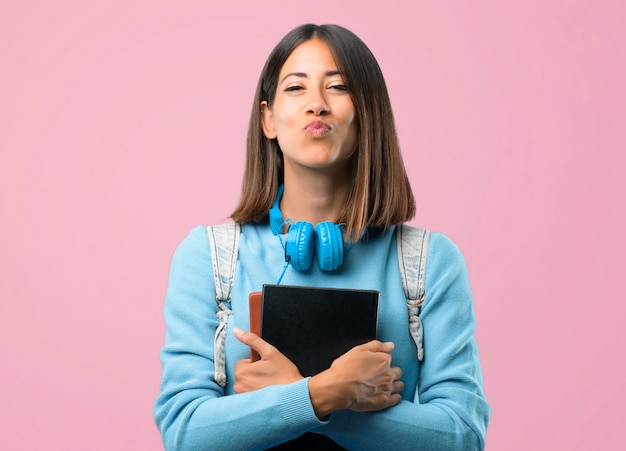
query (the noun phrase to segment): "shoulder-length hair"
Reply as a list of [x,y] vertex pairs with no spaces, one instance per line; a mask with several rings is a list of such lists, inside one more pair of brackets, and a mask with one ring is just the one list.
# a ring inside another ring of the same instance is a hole
[[280,70],[288,57],[296,47],[307,40],[319,39],[325,42],[332,54],[353,102],[357,124],[358,138],[357,148],[352,157],[352,185],[345,205],[336,222],[345,224],[346,236],[358,237],[368,228],[385,228],[411,220],[415,213],[415,201],[401,156],[390,100],[382,72],[374,56],[362,40],[349,30],[337,25],[322,25],[306,24],[293,29],[280,41],[269,55],[258,82],[250,119],[247,140],[247,154],[240,203],[230,218],[237,222],[261,222],[267,219],[268,212],[275,200],[279,186],[283,181],[283,156],[276,139],[265,138],[262,127],[261,102],[266,101],[270,109],[275,99]]

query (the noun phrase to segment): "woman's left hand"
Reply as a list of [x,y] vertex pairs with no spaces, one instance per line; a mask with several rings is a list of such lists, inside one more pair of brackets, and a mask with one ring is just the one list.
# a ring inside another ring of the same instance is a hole
[[236,393],[242,393],[254,391],[271,385],[286,384],[303,379],[303,377],[296,366],[276,348],[255,334],[236,328],[233,331],[236,338],[241,342],[258,352],[262,359],[254,362],[249,359],[241,359],[236,363],[234,371],[235,378],[234,389]]

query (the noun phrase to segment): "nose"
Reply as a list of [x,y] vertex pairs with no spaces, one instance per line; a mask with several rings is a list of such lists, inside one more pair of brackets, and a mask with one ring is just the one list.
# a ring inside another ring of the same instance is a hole
[[325,114],[329,112],[329,107],[326,101],[323,91],[314,89],[310,91],[310,96],[307,109],[309,113],[311,113],[316,116]]

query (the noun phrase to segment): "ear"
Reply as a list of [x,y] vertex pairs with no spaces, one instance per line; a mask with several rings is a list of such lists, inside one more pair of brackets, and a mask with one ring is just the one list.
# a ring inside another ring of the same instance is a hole
[[271,140],[276,139],[277,135],[274,129],[273,124],[273,115],[266,101],[261,101],[261,113],[262,125],[263,131],[266,137]]

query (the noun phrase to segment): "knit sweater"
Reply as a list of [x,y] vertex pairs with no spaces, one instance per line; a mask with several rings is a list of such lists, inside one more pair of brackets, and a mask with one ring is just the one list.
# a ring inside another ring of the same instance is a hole
[[377,412],[337,411],[322,421],[316,417],[309,397],[308,378],[289,384],[271,386],[252,392],[237,394],[233,390],[235,362],[250,356],[250,350],[232,335],[233,326],[249,330],[248,293],[261,290],[263,284],[276,284],[284,265],[284,251],[279,238],[271,233],[268,224],[242,225],[226,344],[226,385],[223,389],[214,381],[214,340],[217,324],[214,278],[206,227],[198,226],[180,243],[173,257],[164,310],[166,337],[160,355],[162,366],[161,388],[154,407],[154,416],[167,450],[244,450],[265,449],[309,431],[327,435],[343,447],[356,450],[377,449],[471,450],[483,448],[490,409],[483,391],[481,369],[474,335],[475,325],[472,296],[465,262],[458,248],[443,234],[431,233],[426,270],[425,297],[420,314],[424,329],[424,360],[418,362],[415,345],[409,333],[406,301],[399,273],[394,228],[382,233],[371,233],[352,246],[341,267],[333,272],[320,271],[315,261],[310,270],[299,272],[289,266],[281,284],[379,290],[378,340],[393,342],[392,365],[402,367],[404,387],[399,405]]

